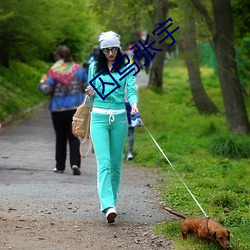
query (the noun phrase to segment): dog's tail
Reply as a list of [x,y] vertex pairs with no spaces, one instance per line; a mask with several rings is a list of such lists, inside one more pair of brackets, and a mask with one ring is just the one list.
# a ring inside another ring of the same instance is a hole
[[170,209],[164,206],[162,206],[162,208],[172,214],[185,220],[187,217],[184,215],[180,214],[176,212],[174,212]]

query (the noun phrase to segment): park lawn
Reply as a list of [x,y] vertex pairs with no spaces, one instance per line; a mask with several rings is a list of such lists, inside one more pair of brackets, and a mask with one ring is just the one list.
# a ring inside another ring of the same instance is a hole
[[[162,200],[174,210],[183,212],[189,217],[204,217],[203,213],[182,183],[184,181],[208,216],[218,221],[231,232],[231,241],[232,249],[250,249],[249,233],[250,229],[249,199],[250,145],[250,137],[244,136],[230,135],[227,131],[226,121],[223,111],[222,97],[218,79],[211,68],[202,67],[201,71],[204,87],[212,100],[218,107],[221,113],[214,115],[207,115],[198,113],[193,101],[188,81],[187,71],[183,61],[175,59],[167,63],[164,69],[164,93],[140,87],[139,94],[140,98],[139,107],[143,123],[150,132],[169,160],[164,158],[144,127],[135,128],[134,164],[140,166],[153,167],[158,169],[162,177],[162,181],[156,188],[160,191]],[[157,225],[155,231],[162,234],[168,239],[175,239],[175,249],[201,249],[199,241],[195,238],[187,243],[179,238],[181,219]],[[214,244],[205,244],[203,249],[218,249]],[[222,151],[228,154],[215,154]],[[247,99],[248,110],[250,106]]]
[[[250,249],[249,231],[250,232],[249,196],[250,148],[250,138],[228,134],[225,117],[223,113],[223,104],[218,79],[211,68],[203,67],[201,69],[203,84],[210,97],[220,110],[218,115],[202,115],[198,113],[193,101],[189,85],[186,67],[181,59],[168,61],[164,69],[164,93],[143,88],[139,90],[140,101],[139,106],[141,116],[145,126],[135,129],[134,165],[157,168],[162,175],[162,182],[155,187],[160,191],[162,199],[166,205],[171,206],[173,210],[181,211],[190,217],[201,217],[203,214],[182,183],[181,178],[194,195],[202,207],[211,218],[217,220],[231,231],[231,242],[233,249],[241,250]],[[38,91],[38,85],[40,78],[48,69],[48,65],[41,62],[35,62],[30,66],[13,61],[9,70],[0,67],[0,122],[5,120],[10,115],[18,115],[24,109],[33,106],[46,98]],[[198,241],[194,237],[191,241],[185,242],[179,238],[181,221],[177,219],[176,221],[157,225],[155,229],[156,233],[163,234],[168,239],[175,239],[175,246],[177,250],[192,249],[201,249]],[[146,125],[171,163],[172,167],[158,149],[145,129]],[[205,244],[202,249],[218,249],[212,244]],[[250,115],[250,98],[246,98],[246,105]],[[218,154],[220,152],[226,152],[227,154]]]
[[20,62],[16,61],[12,61],[9,68],[0,67],[0,122],[7,124],[8,117],[11,116],[15,119],[17,119],[28,114],[23,114],[23,111],[34,108],[37,103],[38,105],[42,101],[48,98],[41,94],[41,93],[38,89],[38,85],[41,78],[42,74],[46,73],[48,69],[48,64],[41,61],[33,61],[30,65]]

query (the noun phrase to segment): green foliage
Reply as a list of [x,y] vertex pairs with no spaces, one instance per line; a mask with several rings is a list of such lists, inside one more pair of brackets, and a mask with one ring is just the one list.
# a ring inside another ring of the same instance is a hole
[[34,9],[34,1],[30,0],[23,1],[7,0],[0,1],[0,9],[3,16],[0,20],[0,64],[7,65],[13,59],[17,59],[24,62],[28,62],[39,59],[49,60],[56,47],[60,44],[66,44],[71,50],[75,60],[82,61],[84,56],[88,56],[89,52],[96,41],[96,37],[97,31],[96,27],[95,16],[92,11],[87,9],[87,5],[89,1],[82,0],[78,1],[67,1],[59,0],[55,1],[41,0],[36,0]]
[[244,36],[249,35],[250,17],[250,13],[247,11],[246,10],[250,8],[250,2],[247,0],[232,0],[232,7],[233,11],[236,37],[241,38],[246,37]]
[[249,97],[250,93],[250,84],[249,80],[250,76],[250,54],[249,50],[250,42],[250,34],[249,30],[250,20],[250,12],[245,10],[250,8],[250,1],[246,0],[233,0],[232,3],[234,19],[235,34],[237,50],[237,62],[240,78],[241,84],[243,87],[245,92]]
[[[148,134],[144,127],[135,129],[135,145],[134,152],[135,156],[133,163],[140,166],[155,167],[161,170],[162,182],[156,188],[161,191],[161,196],[165,204],[186,214],[190,217],[201,217],[202,213],[182,183],[180,178],[184,181],[208,215],[221,223],[230,230],[232,249],[241,250],[250,248],[246,232],[249,232],[249,183],[250,159],[245,157],[243,151],[249,153],[249,136],[229,135],[223,112],[215,115],[202,115],[198,113],[193,102],[191,92],[189,88],[187,72],[183,62],[179,60],[168,61],[164,71],[164,92],[160,94],[145,88],[139,88],[139,94],[140,98],[139,105],[142,120],[165,154],[175,169],[171,167]],[[218,107],[223,111],[222,97],[217,77],[212,69],[205,67],[201,67],[202,77],[206,90]],[[233,148],[237,147],[237,158],[232,158],[228,156],[214,155],[211,150],[211,145],[220,138],[227,140],[231,138],[233,142]],[[161,224],[157,228],[157,233],[162,232],[167,239],[180,236],[178,229],[180,220]],[[190,242],[177,238],[174,243],[176,249],[201,249],[199,241],[191,235]],[[206,243],[203,249],[217,249],[216,245],[212,243]],[[247,105],[249,113],[250,105]]]
[[250,142],[249,138],[244,138],[234,135],[224,135],[217,137],[217,136],[212,140],[211,145],[211,149],[214,154],[225,157],[238,159],[236,158],[250,158]]
[[214,194],[210,201],[210,204],[214,206],[221,207],[222,209],[225,208],[233,209],[237,207],[236,201],[234,195],[233,195],[228,192],[221,192],[218,194]]
[[125,50],[127,44],[133,42],[137,42],[138,39],[140,39],[140,33],[145,30],[147,30],[149,34],[153,30],[155,13],[155,1],[149,0],[143,0],[136,2],[132,0],[120,1],[112,0],[112,1],[100,0],[94,0],[91,6],[97,14],[98,23],[102,24],[104,30],[102,31],[112,30],[116,32],[121,35],[122,39],[122,44]]
[[9,69],[3,68],[5,67],[0,67],[0,121],[2,122],[10,115],[19,116],[21,111],[28,108],[32,107],[37,104],[44,100],[44,96],[39,92],[38,88],[38,84],[42,74],[48,70],[49,65],[46,64],[40,61],[33,61],[31,67],[26,64],[18,62],[12,62]]
[[[197,40],[198,42],[203,41],[211,41],[212,37],[210,32],[207,26],[203,16],[197,11],[196,10],[194,6],[193,7],[193,11],[191,12],[187,11],[188,7],[191,3],[193,1],[180,0],[176,0],[177,5],[178,3],[178,8],[172,9],[169,11],[169,15],[174,17],[174,20],[179,23],[180,27],[181,27],[180,32],[181,37],[180,40],[185,40],[185,33],[183,28],[185,24],[184,23],[185,21],[184,16],[187,15],[191,15],[191,17],[195,19],[196,27],[196,34]],[[210,15],[211,13],[212,15],[212,5],[210,0],[203,0],[202,2],[207,9]]]
[[250,53],[249,49],[250,45],[250,35],[247,35],[249,36],[242,39],[239,39],[237,45],[237,61],[240,78],[241,84],[243,87],[246,95],[250,96],[250,80],[249,82],[250,76]]

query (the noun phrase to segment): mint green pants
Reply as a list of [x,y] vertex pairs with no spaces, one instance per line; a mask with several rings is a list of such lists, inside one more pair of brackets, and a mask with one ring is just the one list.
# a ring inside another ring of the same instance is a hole
[[92,112],[91,116],[91,120],[90,131],[94,147],[97,163],[97,187],[100,200],[101,204],[101,211],[104,212],[106,208],[115,207],[116,202],[118,197],[118,191],[120,184],[121,175],[122,159],[123,152],[127,134],[128,128],[128,123],[127,119],[126,112],[122,113],[114,114],[112,120],[109,114],[103,114]]

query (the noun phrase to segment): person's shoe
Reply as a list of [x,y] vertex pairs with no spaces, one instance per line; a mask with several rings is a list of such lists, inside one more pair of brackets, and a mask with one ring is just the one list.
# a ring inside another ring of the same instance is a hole
[[55,168],[52,170],[56,173],[64,173],[64,171],[63,170],[59,170],[56,168]]
[[133,158],[133,154],[130,152],[128,152],[127,156],[127,160],[132,160]]
[[114,223],[115,221],[116,215],[117,217],[117,213],[116,209],[111,207],[112,208],[108,208],[106,212],[106,216],[108,224],[109,223]]
[[73,174],[74,175],[81,175],[81,172],[79,167],[75,165],[72,166]]

